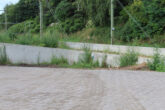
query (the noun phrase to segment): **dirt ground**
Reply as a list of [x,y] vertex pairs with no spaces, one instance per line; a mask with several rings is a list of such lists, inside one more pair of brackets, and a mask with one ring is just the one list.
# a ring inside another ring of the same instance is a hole
[[0,66],[0,110],[165,110],[165,73],[161,73],[141,71],[112,70],[89,70],[73,69],[51,68],[27,67],[16,67]]

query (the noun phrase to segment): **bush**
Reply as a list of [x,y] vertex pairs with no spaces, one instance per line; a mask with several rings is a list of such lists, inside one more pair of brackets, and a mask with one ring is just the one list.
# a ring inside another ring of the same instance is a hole
[[68,34],[79,31],[80,30],[84,28],[85,27],[85,23],[82,17],[78,18],[72,17],[71,18],[67,18],[65,21],[60,23],[60,28],[59,29],[64,32]]
[[12,34],[18,34],[30,32],[34,33],[35,32],[39,32],[39,24],[38,24],[33,20],[29,20],[25,21],[21,23],[16,24],[12,26],[8,29],[8,32]]
[[123,55],[121,55],[119,61],[120,59],[120,67],[131,66],[131,65],[135,65],[138,60],[138,54],[136,52],[128,50],[128,52]]

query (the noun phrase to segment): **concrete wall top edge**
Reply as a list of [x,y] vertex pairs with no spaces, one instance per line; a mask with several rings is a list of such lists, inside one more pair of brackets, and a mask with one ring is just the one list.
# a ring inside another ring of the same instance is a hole
[[[108,44],[110,45],[106,44],[102,44],[90,43],[74,42],[65,42],[69,44],[82,45],[88,45],[86,46],[90,45],[88,46],[92,45],[101,46],[109,47],[113,47],[126,48],[137,48],[142,49],[140,48],[151,49],[155,49],[155,47],[146,47],[136,46],[132,46],[118,45],[114,45]],[[165,48],[159,48],[157,49],[164,50],[165,50]]]

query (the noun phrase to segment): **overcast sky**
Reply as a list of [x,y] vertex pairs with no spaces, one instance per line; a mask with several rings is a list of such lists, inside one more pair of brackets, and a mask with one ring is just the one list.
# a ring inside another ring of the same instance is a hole
[[[0,0],[0,10],[3,10],[6,5],[8,4],[12,4],[13,3],[14,4],[18,2],[20,0]],[[0,13],[2,13],[1,11]]]

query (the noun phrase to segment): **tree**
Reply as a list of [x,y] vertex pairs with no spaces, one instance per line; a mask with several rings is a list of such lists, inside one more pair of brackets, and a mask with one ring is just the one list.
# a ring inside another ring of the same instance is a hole
[[38,16],[39,10],[39,4],[38,0],[20,0],[16,6],[16,8],[18,15],[18,21],[21,22],[29,19],[36,18],[34,17]]

